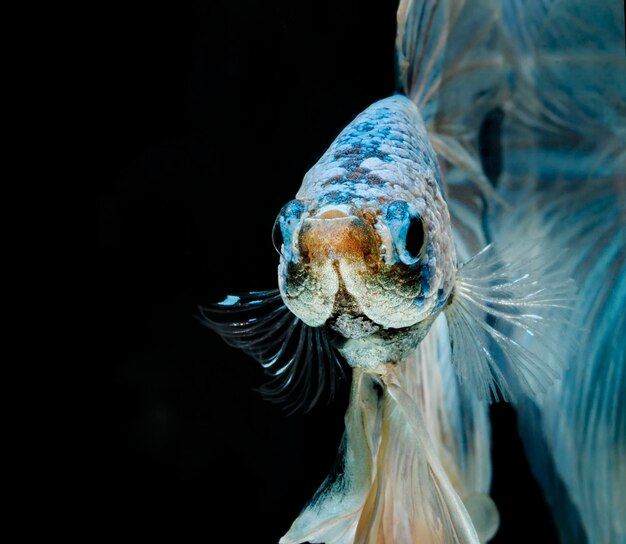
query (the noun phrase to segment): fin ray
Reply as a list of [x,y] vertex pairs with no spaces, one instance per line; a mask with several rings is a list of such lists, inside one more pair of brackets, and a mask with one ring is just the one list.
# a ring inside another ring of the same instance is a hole
[[336,381],[345,377],[340,360],[328,341],[324,330],[307,326],[285,306],[278,290],[270,290],[227,296],[222,302],[199,308],[198,319],[205,325],[219,334],[228,345],[241,349],[260,363],[270,380],[258,389],[267,400],[280,403],[291,413],[301,409],[308,411],[321,400],[324,391],[332,399],[336,390]]
[[[552,345],[546,330],[555,323],[567,321],[575,291],[574,282],[558,267],[559,255],[552,254],[549,260],[537,250],[537,240],[530,239],[501,249],[494,245],[489,245],[468,262],[459,268],[453,299],[445,311],[453,347],[453,362],[462,380],[469,381],[468,386],[477,392],[479,397],[498,399],[500,395],[506,400],[518,397],[521,392],[534,396],[542,392],[561,375],[567,357]],[[533,350],[518,343],[511,335],[511,330],[518,330],[534,339]],[[553,356],[548,359],[542,355],[545,350]]]

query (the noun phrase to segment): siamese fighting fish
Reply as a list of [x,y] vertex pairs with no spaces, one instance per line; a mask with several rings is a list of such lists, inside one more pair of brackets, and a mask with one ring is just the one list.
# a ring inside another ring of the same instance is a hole
[[[489,403],[498,399],[513,403],[527,459],[542,489],[563,543],[617,544],[626,542],[626,391],[624,365],[626,322],[626,67],[624,52],[624,11],[622,1],[402,0],[397,8],[396,94],[373,103],[350,122],[305,176],[293,199],[279,211],[272,236],[279,254],[277,289],[230,296],[201,310],[200,318],[229,343],[256,358],[270,376],[264,392],[293,410],[308,409],[333,389],[343,363],[352,366],[351,394],[336,466],[279,543],[485,543],[498,532],[499,512],[489,493],[491,479]],[[485,175],[477,138],[486,118],[499,117],[500,172]]]

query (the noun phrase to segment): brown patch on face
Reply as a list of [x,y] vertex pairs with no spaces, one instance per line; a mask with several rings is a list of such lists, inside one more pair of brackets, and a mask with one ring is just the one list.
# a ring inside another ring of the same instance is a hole
[[329,210],[325,212],[316,217],[316,219],[331,219],[344,218],[348,217],[346,213],[339,210]]
[[366,210],[363,210],[363,217],[366,222],[373,226],[379,213],[380,213],[379,210],[368,209],[364,209]]
[[318,218],[306,220],[300,232],[299,241],[301,255],[310,262],[343,259],[356,259],[364,261],[369,267],[377,267],[380,258],[378,248],[380,244],[372,223],[360,217],[349,217],[338,211],[329,211]]

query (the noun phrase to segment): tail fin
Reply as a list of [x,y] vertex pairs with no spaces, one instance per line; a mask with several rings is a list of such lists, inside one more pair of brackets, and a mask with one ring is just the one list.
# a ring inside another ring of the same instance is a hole
[[[570,357],[568,368],[560,381],[538,398],[521,398],[517,405],[520,428],[529,459],[553,509],[564,543],[586,542],[574,539],[575,527],[582,524],[589,542],[623,542],[626,537],[625,513],[626,503],[626,369],[623,333],[626,329],[626,200],[616,195],[616,190],[626,191],[626,183],[613,181],[589,180],[583,184],[560,183],[526,197],[536,203],[529,209],[520,207],[497,222],[497,231],[504,236],[528,235],[537,228],[544,234],[542,251],[549,257],[557,246],[568,245],[571,249],[560,265],[569,269],[579,288],[574,304],[576,311],[571,317],[573,323],[554,326],[548,331],[550,341],[562,351],[568,350],[566,343],[573,327],[580,331],[577,347]],[[543,350],[544,363],[550,365],[557,355]],[[515,339],[527,345],[531,339],[519,336]],[[526,219],[530,213],[535,221]]]
[[[569,248],[561,263],[577,282],[579,293],[573,300],[577,321],[572,326],[586,329],[561,381],[536,400],[521,397],[517,404],[521,429],[530,462],[553,508],[564,542],[626,542],[626,479],[626,345],[621,331],[625,330],[626,276],[626,67],[623,2],[613,0],[599,3],[582,0],[543,0],[538,2],[437,0],[431,2],[401,1],[398,17],[397,47],[399,88],[419,106],[446,174],[449,204],[459,254],[464,261],[490,241],[504,245],[515,239],[537,238],[546,259]],[[478,132],[485,116],[493,108],[502,110],[501,173],[494,184],[486,178],[480,164]],[[569,325],[554,326],[548,333],[555,346],[572,334]],[[526,335],[521,344],[533,341]]]
[[603,179],[623,175],[626,167],[626,58],[624,28],[624,6],[622,1],[589,2],[585,0],[547,0],[540,2],[522,3],[510,1],[504,4],[502,26],[503,38],[508,45],[509,79],[510,83],[503,130],[504,170],[508,178],[523,179],[525,185],[541,186],[552,179],[580,180],[587,178]]
[[[558,248],[571,248],[560,266],[569,268],[577,286],[575,325],[585,331],[562,379],[539,400],[523,399],[517,405],[520,429],[530,463],[545,492],[558,525],[562,541],[574,544],[626,542],[626,343],[622,334],[626,327],[626,151],[626,67],[623,2],[616,0],[598,3],[581,0],[556,0],[526,3],[507,2],[504,7],[503,31],[510,46],[511,89],[502,130],[503,172],[498,189],[512,205],[506,213],[494,212],[490,225],[495,237],[543,236],[543,252],[549,257]],[[565,326],[549,331],[556,346],[569,331]]]
[[346,417],[346,430],[336,467],[281,540],[281,544],[295,544],[308,541],[338,544],[382,542],[417,542],[471,544],[485,542],[494,534],[498,524],[498,514],[487,494],[491,477],[488,453],[490,444],[486,405],[463,393],[450,361],[450,350],[445,319],[440,316],[413,356],[397,365],[377,383],[377,378],[355,370],[351,402]]

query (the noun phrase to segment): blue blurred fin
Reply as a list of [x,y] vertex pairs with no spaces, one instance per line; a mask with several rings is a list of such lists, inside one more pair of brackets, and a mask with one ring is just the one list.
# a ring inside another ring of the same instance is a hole
[[[574,300],[574,326],[585,330],[562,378],[540,398],[520,398],[517,404],[518,419],[528,458],[552,508],[562,541],[569,544],[626,543],[626,344],[624,340],[626,296],[626,66],[623,1],[589,2],[585,0],[545,0],[531,3],[506,2],[503,7],[503,32],[509,45],[510,71],[510,90],[502,132],[503,170],[498,189],[512,206],[506,213],[494,211],[489,223],[496,239],[539,235],[545,238],[541,249],[549,256],[558,247],[570,247],[561,264],[568,269],[580,290]],[[556,343],[570,328],[564,325],[551,328],[550,334]],[[532,343],[516,334],[515,338],[532,349]]]
[[[619,179],[554,182],[524,197],[526,208],[520,204],[514,211],[494,220],[494,230],[504,236],[521,235],[523,225],[524,235],[540,230],[545,234],[541,244],[542,253],[550,255],[562,244],[572,248],[560,258],[560,264],[576,281],[578,292],[571,302],[575,309],[570,323],[555,324],[547,330],[550,341],[562,351],[567,350],[563,338],[578,329],[577,349],[569,354],[567,368],[562,378],[542,396],[537,398],[521,397],[516,404],[520,429],[529,460],[552,508],[564,542],[575,544],[589,542],[625,542],[626,535],[626,371],[624,334],[626,322],[626,177]],[[513,332],[513,338],[527,349],[536,349],[534,340]],[[560,359],[560,355],[545,351],[544,356],[549,364]],[[577,531],[577,527],[584,527],[584,532]]]
[[[398,90],[410,98],[418,107],[423,117],[435,150],[446,171],[459,169],[464,175],[455,177],[462,183],[468,180],[477,185],[484,194],[500,200],[482,169],[479,153],[478,133],[483,119],[489,111],[501,104],[505,73],[500,30],[501,4],[500,0],[435,0],[431,1],[403,0],[398,7],[396,45]],[[453,193],[447,198],[456,198]],[[448,176],[448,184],[453,179]]]
[[507,114],[503,129],[503,142],[506,177],[525,178],[528,189],[556,179],[582,180],[588,178],[607,178],[624,171],[626,163],[626,60],[624,28],[624,3],[620,0],[590,2],[586,0],[544,0],[528,3],[509,1],[503,4],[502,32],[508,48],[509,84],[505,108]]

